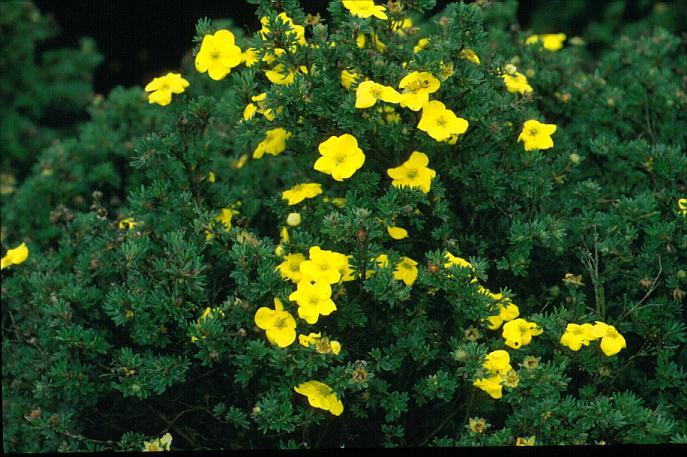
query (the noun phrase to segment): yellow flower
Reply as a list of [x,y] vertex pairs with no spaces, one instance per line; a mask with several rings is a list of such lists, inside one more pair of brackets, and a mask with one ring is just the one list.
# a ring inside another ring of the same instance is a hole
[[535,437],[534,435],[527,438],[518,437],[516,441],[516,446],[534,446],[535,442]]
[[305,256],[300,253],[295,253],[293,254],[289,254],[285,256],[283,261],[277,267],[282,277],[286,279],[291,280],[294,284],[298,284],[302,280],[302,275],[300,271],[300,264],[306,260]]
[[268,130],[264,140],[260,142],[253,153],[253,159],[260,159],[266,153],[275,156],[286,150],[286,140],[290,138],[293,134],[280,127],[274,129]]
[[216,175],[214,172],[210,171],[208,174],[208,181],[212,184],[214,184],[216,181]]
[[339,355],[341,348],[341,344],[337,341],[331,341],[326,337],[321,337],[321,333],[311,333],[308,335],[299,335],[298,337],[300,345],[306,347],[314,346],[317,352],[323,354],[333,353],[335,355]]
[[525,151],[528,151],[538,149],[540,150],[552,148],[554,145],[551,135],[555,133],[557,126],[554,124],[547,124],[541,123],[535,120],[528,120],[524,123],[522,131],[518,138],[518,142],[523,142]]
[[487,428],[487,424],[485,419],[483,418],[476,417],[474,418],[469,418],[469,428],[472,432],[477,433],[483,433]]
[[394,271],[393,275],[395,279],[400,280],[404,282],[406,286],[410,287],[415,281],[418,275],[417,262],[407,257],[402,257],[400,262]]
[[582,281],[582,276],[580,275],[575,275],[571,273],[566,273],[562,281],[567,284],[577,286],[583,286],[584,284]]
[[315,162],[314,167],[315,170],[331,175],[336,181],[342,181],[352,176],[364,164],[365,156],[362,150],[358,146],[357,140],[352,134],[344,134],[340,136],[332,136],[328,139],[319,145],[318,150],[322,156]]
[[442,102],[438,101],[429,101],[423,107],[422,112],[422,116],[417,126],[417,128],[427,133],[434,139],[438,141],[444,141],[449,139],[452,134],[464,134],[468,127],[468,123],[465,119],[457,117],[454,112],[446,108]]
[[512,388],[516,388],[518,386],[519,382],[519,376],[515,370],[511,369],[506,372],[506,373],[502,375],[503,383],[504,386]]
[[243,167],[247,161],[248,159],[248,154],[242,154],[236,161],[232,162],[231,167],[235,169],[239,169]]
[[503,303],[498,303],[497,306],[499,314],[487,317],[489,324],[488,328],[491,330],[496,330],[505,322],[511,321],[519,316],[519,308],[515,304],[511,303],[509,299],[505,299]]
[[502,398],[502,384],[503,380],[500,375],[497,375],[487,378],[478,379],[473,382],[474,386],[479,388],[484,391],[488,394],[494,399],[498,399]]
[[335,416],[341,415],[344,409],[342,402],[337,397],[334,391],[327,385],[319,381],[311,380],[294,387],[294,390],[298,393],[307,396],[310,406],[328,411]]
[[506,345],[512,348],[517,349],[530,343],[533,336],[539,335],[544,332],[535,322],[529,322],[521,318],[520,318],[504,323],[502,335],[505,340]]
[[348,9],[351,15],[363,18],[368,18],[371,16],[387,21],[388,17],[384,12],[386,8],[380,5],[375,5],[373,0],[342,0],[343,6]]
[[171,446],[172,438],[170,433],[165,433],[161,438],[157,438],[150,442],[144,440],[144,448],[141,450],[144,452],[148,452],[169,451]]
[[399,86],[403,91],[401,95],[400,103],[401,107],[406,107],[414,111],[419,111],[429,100],[429,94],[436,92],[440,86],[440,81],[428,72],[419,72],[415,71],[407,75],[400,81]]
[[215,226],[215,221],[220,222],[224,227],[226,231],[230,230],[232,226],[231,220],[233,216],[239,214],[238,210],[230,208],[223,208],[213,219],[208,225],[209,230],[205,231],[206,239],[212,239],[214,236],[210,230],[213,230]]
[[124,218],[119,221],[117,225],[118,225],[118,229],[122,230],[127,229],[132,230],[135,226],[139,224],[139,222],[136,222],[133,218],[129,217],[130,218]]
[[510,356],[508,352],[504,350],[496,350],[491,352],[486,356],[482,366],[486,369],[492,374],[503,374],[512,369],[510,362]]
[[349,89],[354,86],[357,82],[360,76],[358,73],[352,70],[345,69],[341,71],[340,77],[341,83],[344,88]]
[[564,33],[559,33],[557,34],[551,34],[533,35],[529,37],[525,40],[525,44],[530,45],[538,42],[541,40],[543,46],[546,50],[554,52],[559,50],[563,47],[563,43],[567,38]]
[[379,100],[390,103],[399,103],[401,96],[401,94],[391,87],[380,84],[370,80],[366,80],[358,85],[356,92],[356,99],[355,108],[368,108],[374,106],[377,102]]
[[388,169],[387,173],[392,179],[392,185],[395,187],[402,187],[407,186],[411,188],[417,188],[424,193],[428,193],[430,189],[432,180],[436,175],[436,171],[427,167],[429,161],[427,155],[418,151],[413,151],[409,159],[398,167]]
[[303,280],[310,281],[319,281],[330,284],[337,283],[341,277],[341,269],[348,265],[346,256],[342,254],[327,250],[323,250],[318,246],[314,246],[309,249],[309,259],[301,263],[300,270]]
[[282,199],[287,200],[288,205],[295,205],[306,199],[313,198],[322,193],[322,188],[320,183],[302,183],[294,186],[288,190],[282,193]]
[[[265,108],[266,93],[262,93],[251,97],[251,100],[258,106],[254,108],[255,105],[249,104],[244,111],[244,119],[245,119],[248,114],[251,119],[255,113],[252,111],[256,111],[261,114],[269,121],[273,121],[275,117],[274,110]],[[283,107],[277,107],[276,112],[279,113],[282,111]]]
[[681,216],[686,217],[687,217],[687,198],[680,198],[678,201],[678,212]]
[[27,259],[29,252],[28,248],[23,241],[20,245],[13,249],[9,249],[6,253],[4,257],[0,260],[0,270],[8,267],[11,265],[17,265],[23,263]]
[[451,61],[450,63],[446,64],[442,61],[440,62],[439,79],[442,81],[444,81],[450,77],[454,74],[454,65]]
[[393,32],[402,37],[406,37],[409,32],[412,32],[413,21],[410,17],[406,17],[401,20],[392,20],[391,28]]
[[400,227],[392,226],[388,226],[387,229],[388,234],[394,239],[398,240],[402,240],[408,236],[408,233],[406,229]]
[[184,92],[185,88],[189,86],[189,82],[178,73],[171,73],[171,72],[164,76],[155,78],[145,86],[144,91],[147,92],[151,92],[148,96],[149,103],[155,103],[164,106],[168,105],[171,101],[173,93],[178,94]]
[[397,123],[401,121],[401,117],[399,113],[397,113],[393,107],[389,106],[385,106],[383,107],[378,107],[377,110],[378,112],[383,113],[384,120],[380,120],[380,123],[384,123],[384,121],[389,124],[393,123]]
[[245,108],[243,112],[243,116],[244,120],[248,120],[252,119],[257,111],[257,106],[252,103],[249,103]]
[[471,49],[464,49],[460,52],[459,57],[465,59],[478,65],[480,65],[480,60],[476,53]]
[[578,351],[582,345],[587,346],[589,345],[590,341],[596,339],[592,333],[593,327],[591,324],[587,323],[580,325],[572,323],[568,323],[565,332],[560,339],[560,343],[574,351]]
[[418,53],[424,49],[429,43],[429,40],[426,38],[423,38],[419,39],[417,44],[413,49],[413,53]]
[[611,356],[617,354],[621,349],[626,348],[626,342],[623,336],[616,330],[614,326],[606,324],[597,320],[590,333],[595,339],[601,338],[601,342],[600,347],[606,356]]
[[289,85],[293,83],[297,74],[308,74],[307,67],[303,66],[299,66],[298,69],[292,68],[286,68],[284,64],[278,64],[270,70],[265,70],[265,75],[269,80],[271,82],[278,85]]
[[444,268],[448,268],[452,265],[456,265],[463,268],[468,268],[474,271],[474,268],[471,263],[464,259],[453,255],[448,251],[445,256],[448,261],[443,264]]
[[281,302],[278,298],[274,298],[275,311],[266,307],[262,307],[257,310],[254,319],[256,325],[260,328],[266,330],[266,335],[269,342],[283,348],[288,346],[294,342],[296,338],[296,321],[289,312],[284,310]]
[[301,217],[300,213],[294,212],[292,212],[288,214],[286,222],[287,222],[287,225],[292,226],[298,226],[301,222]]
[[[277,16],[283,24],[287,25],[289,30],[284,34],[288,37],[294,35],[298,45],[303,46],[307,44],[305,37],[305,30],[303,26],[295,24],[291,18],[285,12],[281,12]],[[270,33],[270,28],[269,18],[263,16],[260,20],[262,26],[259,32],[260,35],[263,40],[267,40],[268,38],[267,34]],[[295,52],[295,47],[289,51],[291,52]],[[283,53],[284,49],[281,49],[281,53]],[[271,62],[267,63],[271,65]]]
[[258,61],[258,57],[257,52],[255,48],[247,48],[241,55],[241,61],[246,67],[250,67],[254,65]]
[[341,275],[340,282],[347,282],[355,280],[355,272],[350,265],[349,260],[353,257],[350,255],[347,256],[342,254],[336,253],[331,253],[335,256],[340,259],[339,262],[340,266],[339,271]]
[[195,67],[201,74],[207,71],[209,76],[214,80],[223,80],[231,70],[242,62],[242,51],[235,43],[234,35],[226,29],[218,30],[214,35],[205,35],[202,42],[201,47],[195,59]]
[[533,92],[533,88],[528,83],[526,76],[521,73],[516,71],[514,74],[505,74],[501,75],[502,78],[509,93],[516,93],[525,94]]
[[296,301],[299,307],[298,312],[299,317],[310,324],[317,323],[320,315],[327,316],[336,310],[336,306],[331,299],[331,286],[325,282],[319,282],[311,283],[302,279],[297,286],[297,290],[293,292],[289,295],[289,300]]
[[[207,307],[202,314],[197,320],[195,325],[198,330],[201,322],[207,319],[212,319],[218,316],[224,317],[223,311],[218,307],[213,308]],[[191,342],[194,342],[198,341],[198,337],[191,336]],[[206,335],[201,335],[201,338],[206,338]],[[131,316],[133,318],[133,311]],[[128,311],[127,316],[128,318]]]

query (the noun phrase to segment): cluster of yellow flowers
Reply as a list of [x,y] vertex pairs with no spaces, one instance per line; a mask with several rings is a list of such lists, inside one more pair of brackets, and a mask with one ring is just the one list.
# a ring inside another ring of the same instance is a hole
[[601,339],[600,346],[606,356],[611,356],[617,354],[621,349],[626,348],[626,342],[623,336],[616,330],[614,326],[598,321],[594,325],[586,323],[580,325],[573,323],[568,323],[565,331],[560,339],[560,343],[574,351],[578,351],[583,345],[587,346],[594,340]]
[[[297,302],[297,316],[309,324],[316,324],[321,316],[328,316],[337,309],[332,299],[332,290],[331,285],[353,280],[353,271],[345,254],[322,249],[318,246],[314,246],[309,249],[307,260],[302,253],[293,253],[285,255],[283,261],[277,268],[283,278],[295,284],[297,289],[288,296],[290,301]],[[275,310],[264,307],[259,308],[255,315],[255,322],[258,327],[265,330],[269,342],[283,348],[292,344],[296,339],[297,322],[291,314],[285,310],[280,300],[274,298]],[[307,396],[311,406],[330,411],[333,415],[340,415],[343,410],[343,405],[331,388],[320,381],[311,380],[294,387],[295,391]],[[339,355],[342,345],[337,341],[324,337],[319,332],[298,335],[299,344],[307,348],[312,346],[318,353]],[[321,193],[321,188],[304,185],[290,191],[284,198],[290,201],[301,201]]]
[[[453,64],[442,65],[438,77],[426,71],[411,71],[398,82],[398,89],[364,78],[354,67],[341,70],[341,86],[356,90],[355,107],[359,109],[376,108],[388,123],[400,122],[401,116],[390,104],[421,113],[417,127],[438,142],[456,143],[459,136],[466,132],[469,124],[441,102],[429,98],[453,72]],[[289,238],[287,227],[282,227],[280,243],[274,253],[284,258],[277,268],[282,277],[297,286],[288,298],[297,304],[297,316],[309,324],[316,324],[321,316],[328,316],[337,309],[332,297],[332,285],[355,279],[346,254],[310,247],[307,259],[303,253],[284,254]],[[276,17],[295,44],[260,54],[252,48],[242,52],[231,32],[224,30],[205,36],[195,60],[196,69],[219,81],[242,63],[249,67],[261,60],[271,67],[263,72],[272,84],[291,85],[298,74],[308,74],[306,66],[288,69],[282,64],[272,66],[278,57],[307,45],[303,26],[298,25],[283,11]],[[364,166],[366,157],[355,136],[349,133],[331,136],[318,145],[319,156],[312,168],[338,181],[348,179]],[[543,333],[538,324],[519,318],[519,308],[507,298],[479,286],[481,292],[494,300],[491,309],[497,313],[487,317],[488,327],[494,331],[502,326],[506,345],[515,349],[530,343],[533,336]],[[257,326],[265,331],[269,342],[285,349],[296,340],[296,320],[278,298],[274,298],[274,309],[260,307],[253,318]],[[429,167],[429,159],[425,153],[414,150],[403,164],[386,170],[394,187],[406,187],[428,193],[437,172]],[[492,376],[475,381],[475,385],[500,398],[502,385],[517,385],[517,376],[510,366],[508,352],[500,350],[489,354],[484,366]],[[343,405],[331,388],[320,381],[311,380],[295,387],[296,392],[306,395],[311,405],[338,415],[343,411]],[[523,143],[525,151],[553,148],[552,136],[557,126],[529,120],[524,123],[518,141]],[[170,104],[172,94],[182,93],[189,83],[179,75],[171,73],[156,79],[146,86],[150,103]],[[253,159],[260,159],[266,154],[277,156],[286,150],[286,143],[293,134],[280,126],[265,131],[265,136],[253,152]],[[370,0],[343,0],[342,5],[355,17],[389,20],[385,7]],[[321,183],[305,182],[282,192],[282,198],[290,207],[323,194]],[[339,355],[341,344],[317,333],[298,335],[299,344],[323,354]],[[267,93],[252,96],[243,113],[244,120],[249,121],[259,114],[269,121],[274,120],[281,108],[267,108]],[[511,64],[507,64],[502,75],[506,88],[510,93],[531,94],[532,88],[524,75]],[[418,276],[417,261],[403,256],[393,271],[393,277],[410,288]],[[565,34],[530,36],[526,44],[541,41],[545,49],[553,51],[561,48]],[[210,230],[216,221],[230,229],[232,216],[238,212],[232,208],[223,208],[210,225]],[[398,241],[408,237],[408,231],[391,220],[386,229],[390,237]],[[363,48],[368,37],[379,52],[384,52],[386,45],[374,34],[367,37],[359,32],[355,43]],[[414,26],[409,18],[403,21],[391,21],[391,30],[403,37]],[[259,34],[263,41],[270,40],[275,25],[264,16]],[[457,265],[474,269],[466,260],[447,253],[445,267]],[[480,59],[472,49],[462,49],[459,57],[480,66]],[[291,212],[285,222],[292,227],[301,224],[301,213]],[[383,269],[389,264],[386,253],[370,259]],[[413,50],[414,54],[420,52],[430,44],[428,38],[421,38]],[[342,198],[324,199],[338,206],[345,204]],[[213,311],[208,307],[199,320],[213,317]],[[368,269],[364,277],[369,278],[373,271]],[[245,164],[245,154],[239,167]]]
[[13,249],[9,249],[0,261],[0,269],[5,269],[12,265],[17,265],[23,263],[28,257],[29,252],[28,248],[23,241],[20,245]]
[[487,354],[482,366],[490,376],[473,381],[473,385],[488,393],[493,399],[501,399],[503,394],[502,390],[504,385],[513,388],[518,386],[519,378],[517,374],[510,364],[510,356],[506,350],[496,350]]
[[[429,72],[423,72],[413,71],[401,79],[399,83],[400,93],[393,88],[370,80],[365,80],[357,86],[355,107],[361,109],[372,107],[379,101],[396,104],[414,111],[422,110],[422,115],[417,128],[427,133],[434,139],[441,142],[445,141],[454,145],[459,135],[465,133],[468,127],[468,122],[464,119],[458,117],[440,101],[429,101],[429,96],[440,88],[440,81]],[[341,74],[342,84],[346,87],[352,87],[359,75],[344,69]]]

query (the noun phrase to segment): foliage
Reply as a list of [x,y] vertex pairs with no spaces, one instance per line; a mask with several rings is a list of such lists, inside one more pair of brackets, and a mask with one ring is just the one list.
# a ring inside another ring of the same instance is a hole
[[[141,89],[116,90],[89,108],[91,118],[70,137],[41,151],[37,166],[3,205],[3,251],[26,240],[30,258],[2,272],[4,450],[13,451],[137,450],[171,432],[174,449],[485,445],[643,443],[684,442],[687,431],[685,324],[687,219],[678,212],[677,200],[687,194],[685,44],[666,30],[653,26],[634,36],[621,35],[596,58],[572,36],[554,53],[515,28],[515,3],[452,4],[433,18],[424,18],[435,2],[429,0],[388,3],[384,18],[355,16],[339,1],[329,4],[330,23],[305,14],[296,0],[255,0],[264,29],[251,36],[234,33],[244,59],[217,82],[185,60],[180,71],[190,84],[165,107],[148,103]],[[607,356],[602,339],[616,334],[582,335],[587,343],[575,352],[560,342],[568,323],[608,323],[627,345]],[[319,277],[312,264],[292,270],[313,280],[317,294],[327,290],[336,310],[309,309],[287,267],[295,253],[323,267]],[[416,128],[428,111],[410,109],[414,98],[426,96],[468,123],[445,137],[438,120],[429,130]],[[258,309],[280,307],[296,319],[298,335],[321,333],[313,345],[287,341],[277,320],[258,323]],[[551,148],[526,150],[518,139],[527,120],[556,125]],[[400,80],[414,72],[428,72],[440,85],[426,95],[400,88]],[[356,108],[357,88],[366,78],[386,87],[372,107]],[[205,36],[231,27],[227,22],[200,20],[193,54],[199,54]],[[302,183],[319,183],[322,189],[293,204],[282,193]],[[518,71],[533,90],[509,92],[502,77]],[[515,344],[513,305],[527,328]],[[499,395],[474,387],[494,375]],[[342,84],[343,69],[359,76],[349,89]],[[409,235],[392,237],[387,227],[403,227]],[[495,351],[505,351],[509,359],[493,363]],[[392,170],[406,164],[405,181]]]

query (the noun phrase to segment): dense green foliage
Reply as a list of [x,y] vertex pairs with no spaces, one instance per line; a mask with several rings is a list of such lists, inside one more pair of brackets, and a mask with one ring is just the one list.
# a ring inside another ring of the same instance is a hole
[[[31,252],[27,261],[2,271],[3,443],[5,451],[140,450],[144,441],[171,432],[173,449],[308,447],[514,445],[519,438],[535,437],[535,444],[680,443],[687,442],[687,333],[684,304],[687,293],[687,218],[678,212],[678,199],[687,197],[687,59],[684,42],[664,28],[654,15],[626,27],[609,19],[605,36],[595,23],[590,36],[599,45],[592,55],[582,38],[569,38],[558,52],[524,43],[529,35],[516,27],[515,2],[452,4],[433,18],[425,18],[433,0],[402,0],[386,12],[396,22],[352,16],[339,2],[331,2],[329,24],[306,15],[296,0],[255,1],[271,32],[249,36],[235,32],[238,47],[258,49],[258,62],[236,67],[218,82],[184,62],[180,71],[191,85],[167,106],[149,105],[141,88],[116,89],[107,97],[93,99],[82,77],[99,59],[93,50],[54,55],[66,61],[62,75],[34,81],[35,71],[18,69],[0,79],[3,91],[26,86],[30,98],[2,111],[3,137],[35,123],[36,135],[21,135],[3,155],[3,170],[17,175],[16,189],[2,195],[2,253],[25,240]],[[356,108],[356,90],[343,88],[340,75],[345,68],[394,89],[412,71],[430,72],[441,80],[440,89],[430,95],[470,123],[454,144],[437,141],[416,127],[423,113],[380,101],[373,108]],[[331,284],[337,310],[312,325],[297,317],[297,305],[288,298],[296,287],[276,270],[286,254],[307,253],[314,246],[348,255],[354,280]],[[275,296],[296,319],[298,334],[317,332],[341,343],[341,353],[322,353],[295,342],[284,349],[270,343],[254,319],[259,308],[272,308]],[[321,142],[348,132],[365,153],[365,165],[342,182],[313,169]],[[544,330],[517,350],[504,345],[502,330],[487,329],[495,304],[482,287],[511,298],[523,317]],[[628,342],[618,354],[607,356],[595,341],[575,352],[559,343],[568,323],[612,324]],[[424,151],[437,174],[428,192],[392,186],[387,169],[401,165],[413,151]],[[89,118],[55,143],[58,133],[37,124],[51,97],[60,97],[53,80],[72,86],[60,108],[87,111]],[[506,349],[518,381],[497,400],[472,384],[484,376],[485,355]],[[329,384],[345,407],[341,416],[313,407],[293,387],[314,379]],[[557,126],[552,149],[525,151],[517,136],[530,118]],[[249,158],[268,131],[279,126],[292,134],[279,155]],[[303,182],[322,183],[323,194],[289,206],[281,192]],[[534,90],[529,94],[507,92],[502,75],[509,63],[518,67]],[[290,69],[307,68],[289,85],[273,84],[263,73],[279,63]],[[417,277],[410,286],[395,278],[394,269],[404,256],[417,261]],[[200,20],[194,50],[197,56],[204,36],[231,26],[225,22]],[[272,109],[274,121],[259,113],[246,120],[243,109],[262,92],[267,94],[260,111]],[[25,45],[45,33],[31,27],[3,30]],[[306,46],[299,46],[291,25],[276,17],[282,11],[305,28]],[[2,4],[2,18],[37,14],[26,6]],[[446,252],[468,260],[473,267],[446,266]],[[388,236],[387,226],[405,227],[410,235],[399,241]],[[277,48],[288,50],[271,64],[259,59]],[[302,222],[281,232],[291,212],[299,212]],[[398,29],[389,25],[410,17],[418,27]],[[231,209],[231,224],[215,220],[222,209]],[[467,48],[479,55],[480,64],[463,57]],[[420,38],[430,39],[424,49],[413,52]],[[474,427],[478,417],[486,420],[485,430]],[[387,254],[388,267],[372,259]],[[127,217],[136,222],[131,228],[119,223]],[[201,319],[206,307],[220,309]]]

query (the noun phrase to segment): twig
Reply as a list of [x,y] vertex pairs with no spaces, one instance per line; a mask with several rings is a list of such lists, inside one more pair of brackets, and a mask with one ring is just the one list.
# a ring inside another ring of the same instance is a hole
[[593,256],[585,241],[583,239],[584,251],[581,261],[588,271],[591,279],[594,291],[596,310],[597,315],[601,317],[602,320],[605,320],[605,298],[603,285],[599,278],[598,236],[595,226],[594,228],[594,253]]
[[660,256],[659,254],[658,259],[659,270],[656,276],[653,280],[651,285],[649,289],[641,300],[633,307],[628,311],[624,312],[622,315],[618,317],[614,323],[614,326],[623,318],[633,313],[637,310],[653,306],[657,306],[659,304],[649,304],[642,307],[641,306],[657,288],[658,281],[662,273],[662,265]]

